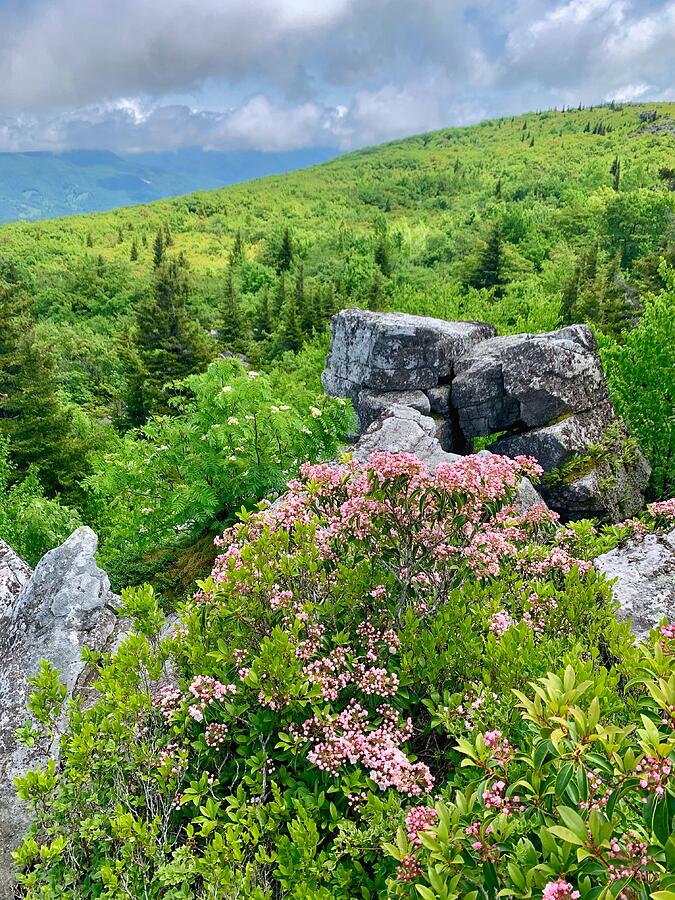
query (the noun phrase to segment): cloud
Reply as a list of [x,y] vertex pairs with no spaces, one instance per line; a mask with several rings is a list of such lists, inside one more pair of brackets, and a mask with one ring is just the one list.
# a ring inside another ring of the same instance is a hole
[[675,92],[675,0],[195,0],[193,0],[0,0],[0,145],[0,149],[103,147],[124,151],[192,146],[278,150],[323,145],[346,149],[438,127],[566,103],[672,97]]

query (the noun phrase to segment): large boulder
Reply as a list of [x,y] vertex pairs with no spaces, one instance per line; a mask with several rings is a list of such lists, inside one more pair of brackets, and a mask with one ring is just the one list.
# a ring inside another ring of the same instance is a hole
[[[639,448],[632,451],[631,457],[623,457],[620,446],[615,455],[594,462],[592,456],[587,458],[586,463],[588,470],[577,476],[567,477],[563,474],[559,480],[552,482],[543,481],[541,487],[542,495],[550,507],[559,513],[563,521],[585,518],[596,518],[604,522],[619,522],[635,515],[644,507],[644,491],[649,480],[651,470],[647,459]],[[581,464],[585,463],[582,455]]]
[[[426,464],[432,472],[441,463],[455,463],[461,460],[463,456],[445,451],[443,444],[444,423],[421,414],[416,410],[403,406],[392,406],[386,410],[380,418],[370,426],[353,447],[352,457],[360,462],[366,462],[372,453],[382,451],[413,454]],[[543,502],[541,497],[528,479],[522,478],[515,501],[518,510],[525,511]],[[489,451],[482,451],[482,454],[489,455]]]
[[426,416],[431,410],[430,401],[426,394],[419,390],[379,392],[366,389],[360,391],[356,400],[355,407],[359,422],[359,429],[362,433],[391,406],[403,406],[417,411]]
[[439,440],[439,422],[407,406],[393,406],[386,409],[379,419],[371,425],[352,448],[352,457],[360,462],[365,462],[372,453],[382,451],[397,453],[401,452],[414,454],[433,471],[438,464],[455,462],[462,457],[445,451]]
[[558,418],[604,406],[609,402],[605,378],[593,335],[588,326],[575,325],[553,332],[538,334],[523,334],[492,338],[481,343],[455,361],[455,377],[452,383],[452,402],[457,411],[460,426],[466,438],[485,436],[506,429],[531,429],[550,425]]
[[360,390],[391,391],[425,390],[453,377],[455,359],[496,333],[492,326],[477,322],[454,322],[399,313],[379,313],[353,308],[342,311],[331,319],[331,349],[323,375],[323,383],[327,394],[356,400]]
[[594,559],[594,567],[605,574],[607,578],[615,581],[611,588],[619,607],[618,614],[620,619],[628,619],[637,640],[646,637],[651,629],[664,618],[671,622],[675,621],[675,528],[668,533],[661,534],[650,532],[634,534],[613,550]]
[[108,577],[95,563],[97,537],[91,529],[82,526],[76,530],[64,544],[45,555],[30,578],[0,616],[0,900],[9,900],[13,895],[13,865],[10,854],[19,842],[29,823],[28,809],[15,793],[13,779],[37,765],[42,765],[57,752],[56,747],[43,745],[30,749],[16,741],[16,731],[27,719],[26,705],[31,689],[28,680],[38,672],[41,660],[46,659],[57,668],[70,696],[74,694],[83,671],[82,648],[105,649],[115,631],[117,598],[111,593]]
[[561,467],[575,455],[588,453],[589,448],[600,443],[614,417],[613,409],[608,402],[596,408],[576,414],[571,414],[550,425],[508,435],[490,444],[489,448],[492,452],[505,455],[512,458],[518,455],[530,455],[535,457],[546,473]]
[[4,541],[0,540],[0,614],[4,611],[12,602],[30,578],[32,573],[30,566]]

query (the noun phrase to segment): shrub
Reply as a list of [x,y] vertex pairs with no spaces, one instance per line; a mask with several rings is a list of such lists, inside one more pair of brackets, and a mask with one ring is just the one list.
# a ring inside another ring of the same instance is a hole
[[[541,506],[522,513],[515,502],[520,478],[541,471],[529,458],[470,457],[430,472],[414,456],[379,453],[366,464],[305,465],[282,501],[249,514],[225,532],[212,575],[183,607],[173,635],[160,637],[161,616],[151,587],[125,592],[125,611],[136,624],[114,658],[90,657],[99,672],[99,701],[88,710],[72,703],[58,773],[53,767],[19,780],[19,791],[35,808],[35,825],[16,855],[25,897],[299,898],[318,900],[407,896],[452,897],[475,891],[491,898],[512,882],[528,897],[507,862],[518,866],[534,894],[569,871],[573,891],[585,889],[583,864],[567,847],[563,808],[584,796],[580,770],[632,772],[645,755],[661,758],[672,749],[644,698],[650,684],[671,692],[672,642],[653,657],[632,649],[628,628],[615,621],[607,583],[575,552],[592,542],[587,529],[558,529],[554,515]],[[474,823],[504,833],[506,869],[463,844],[446,857],[443,846]],[[31,705],[45,725],[57,720],[47,700],[55,691],[47,674]],[[627,794],[612,803],[618,827],[633,827],[632,800]],[[630,743],[639,712],[647,715],[645,748]],[[524,874],[533,857],[557,873]],[[583,716],[576,706],[592,692],[597,696]],[[662,869],[663,847],[647,849]],[[654,832],[660,843],[669,821]]]

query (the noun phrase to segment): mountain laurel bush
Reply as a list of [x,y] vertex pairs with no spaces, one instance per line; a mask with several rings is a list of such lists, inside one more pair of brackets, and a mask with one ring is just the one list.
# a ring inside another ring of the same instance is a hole
[[[87,654],[97,676],[98,700],[92,705],[71,701],[58,762],[18,780],[18,788],[35,812],[32,830],[16,853],[21,895],[27,898],[230,898],[324,900],[391,898],[636,898],[673,900],[675,629],[665,622],[650,645],[633,647],[628,625],[616,621],[609,586],[584,557],[596,541],[589,526],[561,528],[544,505],[523,511],[517,501],[520,479],[541,474],[533,459],[471,456],[431,472],[414,455],[377,453],[367,463],[305,464],[281,500],[246,513],[222,534],[213,571],[167,629],[151,587],[126,590],[123,611],[135,624],[114,655]],[[47,671],[31,705],[38,724],[58,722],[60,695]],[[643,528],[655,528],[672,521],[673,503],[656,505]]]

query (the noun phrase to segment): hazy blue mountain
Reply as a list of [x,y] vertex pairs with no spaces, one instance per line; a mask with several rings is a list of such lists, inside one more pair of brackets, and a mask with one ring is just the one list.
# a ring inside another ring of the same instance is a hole
[[92,150],[73,150],[60,153],[44,152],[0,153],[0,223],[22,219],[30,220],[106,210],[116,207],[137,204],[202,189],[210,189],[270,174],[282,173],[322,162],[336,155],[335,149],[315,148],[308,150],[268,153],[253,151],[218,152],[193,149],[159,153],[147,153],[123,157],[108,151]]

